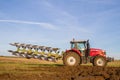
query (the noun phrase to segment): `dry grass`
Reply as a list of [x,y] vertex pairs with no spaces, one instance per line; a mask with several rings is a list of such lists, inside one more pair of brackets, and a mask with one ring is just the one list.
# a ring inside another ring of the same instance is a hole
[[108,66],[111,67],[120,67],[120,61],[119,60],[112,62],[108,62]]
[[47,66],[45,67],[49,66],[53,66],[51,67],[57,66],[61,66],[62,65],[62,61],[58,61],[57,63],[45,61],[36,59],[29,59],[23,58],[9,57],[0,57],[0,74],[7,73],[20,73],[18,72],[24,73],[28,72],[32,73],[30,72],[35,73],[39,72],[40,74],[40,71],[35,71],[34,72],[33,67],[40,67],[45,66],[43,67]]
[[[9,57],[0,57],[0,72],[9,71],[13,71],[17,69],[22,69],[20,70],[25,69],[32,67],[34,67],[47,66],[45,67],[50,66],[59,66],[63,65],[62,60],[58,61],[57,63],[46,61],[35,59],[27,59],[23,58]],[[113,62],[109,62],[107,66],[108,67],[120,67],[120,61],[115,61]],[[92,64],[84,64],[87,66],[92,66]]]
[[12,57],[0,57],[0,63],[9,63],[22,64],[62,64],[62,61],[60,59],[57,63],[48,61],[36,59],[28,59],[24,58]]
[[[52,67],[63,66],[62,60],[57,62],[57,63],[46,61],[35,59],[31,59],[19,58],[11,57],[13,58],[9,57],[0,57],[0,74],[7,73],[18,73],[16,74],[22,73],[23,74],[28,72],[29,73],[33,73],[37,74],[38,73],[42,73],[42,71],[37,71],[33,70],[34,68],[45,67],[46,67],[46,68],[51,66]],[[120,67],[120,61],[117,61],[113,62],[109,62],[107,66],[108,67]],[[88,63],[90,64],[81,64],[84,66],[92,66],[92,64]]]

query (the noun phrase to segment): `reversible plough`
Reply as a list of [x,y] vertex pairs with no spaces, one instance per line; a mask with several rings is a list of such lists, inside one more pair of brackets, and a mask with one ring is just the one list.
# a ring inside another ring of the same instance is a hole
[[91,48],[90,45],[89,40],[78,40],[72,39],[74,40],[70,41],[71,47],[71,49],[69,49],[60,53],[60,49],[58,48],[56,48],[41,46],[29,44],[12,43],[10,45],[18,47],[16,51],[10,50],[8,51],[10,52],[14,55],[21,57],[24,57],[28,59],[33,58],[43,60],[51,61],[55,62],[60,59],[62,59],[64,65],[69,66],[76,66],[82,64],[92,63],[94,67],[95,66],[106,66],[108,62],[113,61],[114,61],[114,58],[108,57],[107,58],[106,52],[105,50],[96,48]]
[[62,54],[58,54],[60,53],[59,49],[60,50],[59,48],[55,48],[42,46],[35,45],[29,44],[14,43],[10,43],[10,45],[15,46],[16,46],[17,50],[16,51],[10,50],[8,50],[9,53],[10,51],[13,55],[21,57],[24,57],[28,59],[32,58],[39,59],[43,60],[52,61],[56,62],[57,60],[62,59],[63,55],[62,57]]

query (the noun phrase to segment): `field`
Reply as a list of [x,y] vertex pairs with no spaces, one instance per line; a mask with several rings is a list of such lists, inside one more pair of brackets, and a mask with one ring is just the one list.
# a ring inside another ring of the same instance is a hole
[[75,67],[68,67],[63,65],[62,62],[63,61],[58,61],[57,63],[45,61],[43,61],[35,59],[15,58],[17,57],[0,57],[0,80],[120,80],[120,61],[116,61],[108,63],[109,64],[105,67],[94,67],[90,64],[77,66]]

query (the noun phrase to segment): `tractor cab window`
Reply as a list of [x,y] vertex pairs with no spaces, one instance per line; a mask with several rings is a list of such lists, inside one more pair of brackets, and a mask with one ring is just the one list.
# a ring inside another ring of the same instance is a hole
[[75,48],[81,50],[85,50],[86,48],[85,43],[71,43],[71,48]]
[[77,45],[78,49],[83,51],[84,50],[86,49],[85,44],[86,43],[78,43]]

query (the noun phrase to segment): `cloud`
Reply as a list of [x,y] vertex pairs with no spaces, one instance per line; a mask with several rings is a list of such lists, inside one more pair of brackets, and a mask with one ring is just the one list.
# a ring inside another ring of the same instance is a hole
[[22,24],[29,24],[34,25],[38,25],[44,28],[52,30],[56,30],[58,28],[54,25],[49,23],[42,22],[38,22],[28,21],[14,20],[0,20],[0,22],[15,23]]
[[60,26],[59,29],[60,31],[64,33],[65,31],[67,36],[68,34],[67,38],[69,35],[70,39],[72,36],[71,35],[73,35],[75,37],[77,37],[79,33],[80,34],[88,36],[93,35],[93,31],[92,31],[88,29],[86,29],[86,26],[82,25],[80,19],[75,15],[66,10],[65,10],[58,5],[55,4],[49,1],[43,1],[43,5],[47,8],[49,14],[53,16],[54,20],[53,21]]

